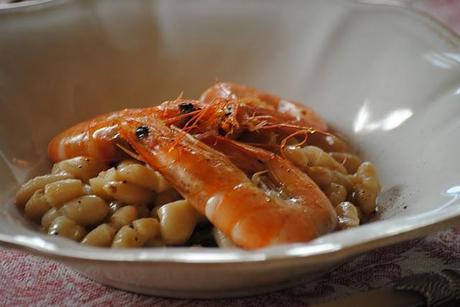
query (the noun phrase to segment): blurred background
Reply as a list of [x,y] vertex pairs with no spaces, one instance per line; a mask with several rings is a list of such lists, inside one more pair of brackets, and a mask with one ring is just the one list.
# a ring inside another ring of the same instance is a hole
[[[460,1],[456,0],[365,0],[356,2],[372,2],[383,3],[387,2],[390,3],[401,2],[408,3],[419,9],[427,12],[444,23],[446,25],[460,34]],[[57,0],[0,0],[0,9],[4,9],[38,4],[44,2],[55,1]]]

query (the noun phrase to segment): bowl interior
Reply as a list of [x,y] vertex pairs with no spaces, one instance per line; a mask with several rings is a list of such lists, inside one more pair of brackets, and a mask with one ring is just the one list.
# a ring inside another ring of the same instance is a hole
[[213,82],[226,80],[255,86],[287,98],[299,100],[311,106],[354,143],[366,158],[377,165],[383,186],[378,221],[359,229],[327,235],[320,243],[339,242],[353,244],[353,236],[366,232],[401,231],[407,217],[416,226],[417,216],[450,209],[454,204],[458,206],[460,164],[456,161],[460,151],[456,139],[460,132],[460,67],[459,41],[455,36],[427,18],[398,7],[339,1],[309,1],[291,0],[281,9],[278,1],[170,0],[144,1],[85,1],[59,1],[22,11],[0,12],[0,123],[0,231],[4,237],[14,234],[27,238],[39,238],[43,249],[57,249],[62,244],[76,251],[82,247],[31,232],[32,226],[20,216],[12,204],[12,196],[20,183],[33,176],[48,171],[46,147],[50,137],[67,126],[100,113],[128,107],[154,105],[183,93],[185,97],[196,97]]

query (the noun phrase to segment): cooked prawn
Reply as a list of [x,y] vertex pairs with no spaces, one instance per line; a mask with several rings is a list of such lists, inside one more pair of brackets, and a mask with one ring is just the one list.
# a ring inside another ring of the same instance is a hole
[[221,98],[232,100],[240,100],[246,98],[252,98],[252,103],[264,108],[273,110],[288,115],[301,123],[300,125],[324,131],[328,129],[326,122],[311,109],[298,102],[283,99],[280,97],[246,86],[228,82],[223,82],[221,83],[217,83],[205,91],[200,98],[201,100],[210,102],[216,99]]
[[269,194],[250,180],[246,174],[231,162],[227,156],[217,151],[180,129],[168,126],[154,118],[143,118],[139,120],[124,120],[120,125],[120,136],[126,139],[143,160],[162,174],[184,198],[188,200],[198,211],[207,216],[211,223],[241,247],[253,249],[277,244],[308,241],[333,230],[336,223],[336,214],[329,201],[319,188],[309,177],[286,160],[273,153],[246,145],[224,138],[216,137],[223,147],[228,148],[261,161],[272,181],[276,181],[282,189],[276,193]]
[[102,161],[117,161],[125,157],[125,153],[116,145],[123,142],[119,137],[119,124],[121,120],[136,119],[144,117],[153,117],[168,120],[172,123],[179,122],[189,115],[193,110],[203,108],[205,104],[195,100],[186,100],[179,99],[172,101],[168,101],[158,106],[145,108],[129,109],[104,114],[80,123],[56,135],[50,142],[48,146],[48,153],[50,158],[55,162],[78,156],[89,156]]
[[[261,146],[269,145],[274,135],[277,141],[296,130],[309,128],[304,121],[295,119],[291,114],[277,112],[272,108],[254,102],[255,98],[249,98],[238,100],[231,100],[218,98],[210,102],[191,100],[178,99],[171,101],[167,101],[158,106],[145,108],[130,109],[104,114],[76,125],[55,136],[49,144],[48,151],[50,158],[55,162],[77,156],[90,156],[103,161],[117,161],[126,156],[116,145],[123,142],[119,137],[119,123],[124,120],[148,117],[164,120],[168,125],[172,124],[189,132],[198,137],[202,134],[207,135],[224,135],[228,137],[235,138],[242,136],[242,141],[246,132],[252,134],[250,140],[258,139]],[[258,132],[256,136],[251,133]]]

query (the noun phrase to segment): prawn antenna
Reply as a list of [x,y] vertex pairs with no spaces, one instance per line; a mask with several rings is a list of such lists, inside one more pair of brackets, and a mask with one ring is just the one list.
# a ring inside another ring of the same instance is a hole
[[303,135],[304,136],[303,140],[299,143],[295,144],[295,146],[300,146],[304,145],[307,141],[309,135],[314,133],[315,131],[312,127],[308,129],[300,130],[293,133],[289,135],[282,139],[280,146],[280,152],[282,156],[286,159],[286,157],[284,153],[284,150],[288,144],[288,141],[293,138],[297,136]]
[[308,136],[313,134],[318,133],[326,135],[331,135],[331,133],[315,129],[310,127],[310,128],[299,130],[294,132],[282,139],[281,143],[280,144],[280,149],[281,155],[285,158],[284,150],[288,144],[289,140],[296,136],[303,135],[304,137],[302,141],[294,145],[297,146],[303,146],[308,140]]
[[184,91],[182,90],[179,94],[175,100],[176,101],[181,100],[183,97]]

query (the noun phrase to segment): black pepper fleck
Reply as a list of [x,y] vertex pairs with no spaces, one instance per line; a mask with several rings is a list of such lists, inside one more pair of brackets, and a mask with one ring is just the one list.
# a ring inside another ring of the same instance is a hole
[[139,126],[136,130],[135,132],[137,137],[138,138],[140,139],[148,136],[149,132],[149,128],[146,126]]

